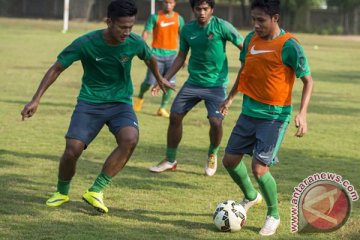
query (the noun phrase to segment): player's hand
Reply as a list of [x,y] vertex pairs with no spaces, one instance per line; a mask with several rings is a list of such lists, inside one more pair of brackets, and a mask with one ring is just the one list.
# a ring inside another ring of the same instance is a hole
[[307,130],[307,125],[306,114],[298,114],[295,118],[295,126],[297,129],[297,130],[295,134],[296,137],[302,137],[306,134],[308,129]]
[[230,106],[232,103],[232,99],[227,98],[220,106],[219,110],[222,115],[224,115],[224,116],[228,114],[228,110]]
[[154,96],[158,96],[158,95],[161,90],[158,84],[157,84],[153,86],[151,90],[151,95]]
[[26,119],[24,118],[29,118],[33,116],[35,113],[37,109],[39,102],[35,101],[31,101],[25,105],[23,110],[21,112],[23,122]]
[[175,91],[176,91],[174,87],[167,79],[163,78],[161,78],[159,83],[158,81],[158,87],[162,90],[164,94],[167,94],[167,88],[171,89]]

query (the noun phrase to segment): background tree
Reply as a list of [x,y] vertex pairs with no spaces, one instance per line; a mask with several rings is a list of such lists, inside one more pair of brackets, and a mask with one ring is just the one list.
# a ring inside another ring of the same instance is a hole
[[[340,25],[342,26],[344,35],[345,34],[358,34],[359,16],[360,1],[358,0],[327,0],[327,4],[329,8],[336,8],[339,13],[341,16],[341,20]],[[351,26],[350,22],[352,18],[352,22],[353,21],[352,28],[352,30],[350,26]]]
[[324,3],[324,0],[285,0],[281,2],[281,7],[282,25],[285,29],[293,31],[294,30],[302,32],[308,32],[311,30],[310,15],[310,10],[313,8],[318,7]]

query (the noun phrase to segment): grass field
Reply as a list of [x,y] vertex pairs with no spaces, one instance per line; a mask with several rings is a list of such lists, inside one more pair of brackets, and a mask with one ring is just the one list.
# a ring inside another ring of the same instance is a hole
[[[76,37],[90,30],[104,27],[102,23],[95,24],[70,22],[70,33],[61,34],[62,23],[58,21],[26,20],[0,18],[0,87],[0,239],[259,239],[258,232],[263,223],[266,210],[265,204],[250,210],[246,226],[241,232],[231,234],[218,232],[212,222],[212,213],[218,202],[228,199],[240,200],[243,196],[220,163],[217,175],[210,178],[202,175],[208,147],[208,123],[203,103],[199,104],[184,120],[184,134],[178,153],[178,171],[155,175],[146,170],[164,158],[168,120],[153,116],[161,99],[147,95],[142,112],[138,114],[141,131],[139,144],[127,166],[113,179],[113,183],[105,190],[105,201],[111,211],[105,215],[99,215],[81,200],[81,196],[98,174],[105,159],[116,143],[106,127],[78,160],[77,170],[70,192],[70,202],[58,208],[46,207],[45,202],[55,189],[57,177],[58,160],[64,148],[64,138],[79,89],[82,72],[80,63],[76,63],[62,74],[56,83],[45,94],[36,115],[22,123],[20,113],[25,104],[30,100],[46,70],[56,59],[57,54]],[[332,233],[290,234],[290,201],[293,190],[306,176],[321,172],[334,172],[347,179],[360,191],[359,159],[360,77],[360,42],[353,39],[324,36],[298,34],[311,64],[315,86],[308,117],[309,134],[301,139],[294,138],[295,128],[291,123],[279,154],[281,162],[271,170],[277,180],[282,224],[273,239],[360,239],[360,202],[354,202],[351,216],[346,225]],[[223,150],[241,107],[240,93],[224,122],[224,135],[219,156],[223,156]],[[143,63],[135,58],[133,65],[133,80],[136,93],[147,69]],[[239,69],[238,52],[233,46],[228,46],[231,83]],[[302,83],[297,79],[293,92],[295,114],[298,110]],[[178,75],[178,87],[183,83],[188,73],[182,69]],[[133,30],[139,34],[142,29],[140,25]],[[246,163],[249,167],[250,158],[246,158]]]

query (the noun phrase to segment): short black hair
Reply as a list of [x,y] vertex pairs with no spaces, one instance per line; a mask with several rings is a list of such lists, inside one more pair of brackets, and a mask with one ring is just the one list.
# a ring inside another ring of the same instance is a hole
[[256,8],[262,9],[264,12],[272,17],[273,16],[276,14],[280,14],[280,0],[253,0],[251,4],[251,10],[252,10]]
[[199,5],[203,3],[204,2],[206,3],[213,9],[215,5],[215,0],[190,0],[190,4],[192,9],[194,9],[194,7]]
[[108,5],[107,12],[107,17],[113,20],[119,17],[130,17],[135,16],[137,13],[137,7],[134,0],[114,0]]

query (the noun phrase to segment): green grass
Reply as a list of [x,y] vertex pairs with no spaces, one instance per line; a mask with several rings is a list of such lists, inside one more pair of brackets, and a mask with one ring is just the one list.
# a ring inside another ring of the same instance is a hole
[[[97,176],[106,157],[115,146],[114,138],[105,128],[80,158],[70,192],[71,201],[60,208],[48,208],[44,203],[55,189],[57,177],[58,160],[64,148],[64,138],[79,89],[82,72],[80,63],[76,63],[62,74],[56,83],[47,91],[35,116],[22,123],[20,113],[25,104],[30,100],[46,70],[56,59],[57,54],[76,37],[92,29],[102,28],[104,24],[70,22],[70,33],[61,35],[62,21],[25,20],[0,18],[0,87],[0,239],[259,239],[258,231],[263,222],[266,209],[265,204],[250,211],[246,227],[240,232],[232,234],[218,232],[212,222],[212,214],[217,202],[228,199],[240,200],[243,196],[220,163],[216,176],[209,178],[202,176],[208,145],[208,125],[204,104],[200,104],[184,119],[184,134],[178,153],[178,171],[155,175],[146,169],[164,158],[168,120],[153,116],[161,98],[146,96],[143,111],[138,116],[141,128],[140,141],[129,163],[113,180],[112,184],[105,192],[105,200],[110,210],[108,215],[99,215],[81,201],[81,196]],[[274,239],[360,239],[360,202],[354,202],[352,214],[347,224],[337,231],[329,233],[290,234],[290,201],[293,190],[305,177],[318,172],[335,172],[347,179],[360,191],[359,159],[360,77],[360,42],[324,36],[298,34],[311,64],[315,86],[308,117],[309,134],[300,140],[294,137],[295,130],[293,123],[289,128],[279,154],[282,163],[272,169],[273,176],[277,179],[282,223]],[[220,153],[221,157],[232,128],[242,107],[240,94],[232,106],[224,122],[224,136]],[[145,74],[145,65],[136,58],[133,64],[133,80],[136,93]],[[230,79],[232,83],[239,69],[238,52],[233,46],[229,46]],[[299,106],[302,83],[297,79],[293,92],[295,114]],[[185,69],[178,73],[178,87],[183,83],[187,75]],[[133,29],[139,34],[143,28],[139,25]],[[320,49],[314,50],[313,45],[318,45]],[[249,167],[250,158],[246,158],[246,163]]]

